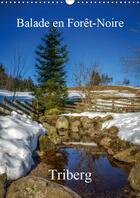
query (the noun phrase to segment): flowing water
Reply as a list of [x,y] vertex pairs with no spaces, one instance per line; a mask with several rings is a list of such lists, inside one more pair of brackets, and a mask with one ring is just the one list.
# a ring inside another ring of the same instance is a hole
[[117,164],[111,161],[107,156],[103,154],[99,155],[91,154],[92,153],[83,148],[82,148],[65,147],[61,149],[62,158],[58,160],[54,156],[54,159],[50,158],[49,158],[51,162],[57,170],[64,172],[67,169],[74,174],[76,172],[91,172],[92,174],[92,178],[91,176],[92,182],[90,183],[86,183],[85,181],[85,177],[83,177],[83,180],[74,180],[76,179],[69,180],[67,179],[60,182],[62,184],[69,187],[79,194],[84,198],[125,198],[129,190],[128,186],[128,182],[127,177],[128,179],[129,168],[123,165]]

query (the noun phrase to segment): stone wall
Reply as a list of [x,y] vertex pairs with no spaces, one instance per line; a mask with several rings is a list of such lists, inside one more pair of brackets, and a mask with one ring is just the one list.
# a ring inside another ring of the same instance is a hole
[[50,136],[50,139],[54,139],[52,141],[55,139],[60,139],[62,143],[63,142],[71,141],[80,142],[91,142],[95,141],[95,137],[97,141],[98,134],[100,134],[103,129],[102,130],[102,126],[103,122],[114,118],[110,115],[108,115],[102,118],[98,116],[91,119],[92,118],[77,116],[60,116],[54,119],[46,118],[46,122],[44,122],[44,126],[46,127],[48,131],[48,135]]

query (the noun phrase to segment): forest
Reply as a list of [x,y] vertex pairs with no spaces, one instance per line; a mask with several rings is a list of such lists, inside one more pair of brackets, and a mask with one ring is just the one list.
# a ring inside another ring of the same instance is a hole
[[8,74],[8,71],[7,73],[3,64],[0,64],[0,89],[2,89],[10,91],[32,91],[34,87],[34,85],[33,81],[31,77],[25,78],[24,79],[22,75],[20,75],[20,71],[18,75],[16,75]]

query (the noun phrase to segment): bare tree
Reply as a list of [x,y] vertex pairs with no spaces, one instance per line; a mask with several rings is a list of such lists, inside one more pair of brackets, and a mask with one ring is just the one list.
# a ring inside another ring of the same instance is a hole
[[9,86],[10,84],[10,87],[13,92],[13,100],[15,100],[15,97],[19,87],[18,82],[18,80],[20,80],[24,77],[26,73],[25,68],[25,59],[23,57],[19,52],[20,51],[16,52],[14,53],[16,54],[14,54],[10,70],[9,74],[8,85]]
[[74,77],[76,85],[77,86],[79,87],[79,91],[81,92],[82,96],[82,101],[89,109],[92,103],[91,99],[92,99],[91,95],[91,91],[93,91],[93,87],[91,83],[90,84],[91,76],[93,69],[97,67],[97,64],[89,66],[84,65],[86,64],[81,63],[81,64],[75,66],[74,75]]
[[122,58],[122,62],[124,67],[124,72],[127,74],[131,74],[132,76],[132,73],[135,77],[137,81],[137,84],[139,84],[140,67],[140,48],[136,48],[132,50],[133,52],[133,56],[124,58]]

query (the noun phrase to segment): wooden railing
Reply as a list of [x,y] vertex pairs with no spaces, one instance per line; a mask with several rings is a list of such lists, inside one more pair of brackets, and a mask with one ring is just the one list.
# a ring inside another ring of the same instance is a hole
[[20,101],[16,99],[13,101],[12,101],[5,97],[1,103],[0,104],[0,114],[9,114],[13,111],[14,111],[20,114],[24,114],[28,115],[32,117],[37,115],[37,113],[34,109],[33,105],[30,103],[26,101]]
[[90,103],[89,104],[85,104],[81,102],[80,104],[78,101],[76,109],[77,108],[79,107],[83,107],[84,110],[86,110],[98,112],[98,111],[103,112],[135,112],[140,111],[140,97],[135,97],[131,98],[125,97],[117,98],[119,97],[93,97]]
[[[121,112],[119,113],[128,112],[139,112],[140,110],[140,94],[137,94],[137,91],[128,90],[115,92],[114,93],[111,91],[104,92],[106,91],[91,91],[88,95],[89,99],[85,98],[81,99],[81,102],[74,102],[70,108],[68,104],[67,106],[67,109],[74,111],[78,110],[85,111],[104,112]],[[73,110],[72,108],[73,105]]]
[[[90,91],[92,92],[89,95],[90,100],[83,99],[82,98],[80,102],[79,99],[76,101],[68,103],[64,108],[65,111],[74,112],[85,111],[104,112],[117,112],[121,113],[126,112],[140,112],[140,93],[136,94],[135,92],[127,91],[125,93],[119,92],[119,94],[114,94],[107,92]],[[38,117],[38,114],[32,104],[26,101],[20,101],[16,99],[15,101],[12,101],[5,97],[3,101],[3,102],[0,103],[0,114],[9,114],[13,111],[15,111],[20,114],[24,114],[29,115],[32,117]],[[129,97],[125,97],[127,93]],[[86,102],[89,101],[91,102]]]

